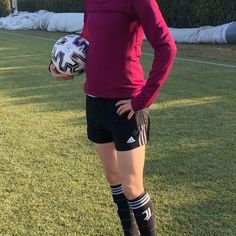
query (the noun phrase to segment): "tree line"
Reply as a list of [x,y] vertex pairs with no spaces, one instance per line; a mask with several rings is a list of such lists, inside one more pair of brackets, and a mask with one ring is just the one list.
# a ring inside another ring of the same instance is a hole
[[[236,0],[157,0],[164,17],[170,27],[197,27],[205,25],[218,25],[226,23],[233,21],[236,21]],[[83,12],[83,0],[18,0],[18,11],[25,11],[34,12],[40,10],[45,10],[55,12]],[[11,4],[11,0],[0,0],[0,17],[8,15],[10,12]]]

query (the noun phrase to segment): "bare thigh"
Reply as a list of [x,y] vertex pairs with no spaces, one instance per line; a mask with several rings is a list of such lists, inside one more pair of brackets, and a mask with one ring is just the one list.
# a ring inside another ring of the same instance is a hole
[[120,177],[119,179],[119,174],[117,158],[117,153],[113,142],[110,143],[100,144],[98,144],[94,143],[95,149],[102,163],[103,168],[105,176],[107,180],[110,185],[116,185],[121,184]]
[[128,151],[116,151],[113,141],[112,143],[98,144],[94,143],[95,148],[102,163],[103,169],[107,180],[110,185],[116,185],[121,184],[123,190],[125,194],[128,199],[133,199],[137,197],[144,192],[143,181],[143,174],[145,155],[145,145]]
[[145,157],[145,145],[144,145],[137,148],[127,151],[117,151],[117,161],[120,178],[122,184],[122,188],[127,198],[131,200],[137,197],[144,192],[143,179],[143,173]]

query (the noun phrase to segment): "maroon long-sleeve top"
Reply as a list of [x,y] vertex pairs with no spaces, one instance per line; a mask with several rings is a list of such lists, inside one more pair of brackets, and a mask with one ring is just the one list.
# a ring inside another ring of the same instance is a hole
[[[171,69],[176,53],[176,47],[174,41],[158,7],[156,0],[85,0],[85,11],[83,35],[90,42],[86,65],[86,73],[85,92],[90,95],[105,98],[131,98],[132,107],[136,111],[151,105],[154,100],[157,96],[160,89],[167,77]],[[144,33],[154,50],[154,60],[147,80],[145,80],[142,66],[140,62],[142,41],[144,37]]]

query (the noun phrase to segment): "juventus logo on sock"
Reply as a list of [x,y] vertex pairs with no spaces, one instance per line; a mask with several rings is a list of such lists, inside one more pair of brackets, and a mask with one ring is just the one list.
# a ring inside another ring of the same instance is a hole
[[142,213],[143,215],[146,214],[146,217],[143,219],[147,221],[151,218],[152,215],[150,207]]
[[156,235],[155,230],[154,215],[152,212],[153,210],[150,197],[146,192],[142,194],[137,198],[129,201],[129,204],[134,213],[137,223],[139,227],[140,232],[142,236],[154,236]]
[[114,203],[114,206],[117,211],[119,210],[118,205],[117,203]]

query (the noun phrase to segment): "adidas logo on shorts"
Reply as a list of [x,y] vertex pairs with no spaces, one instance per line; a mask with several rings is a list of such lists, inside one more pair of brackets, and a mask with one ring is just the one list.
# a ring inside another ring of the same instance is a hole
[[136,141],[132,136],[127,140],[127,144],[134,143]]

